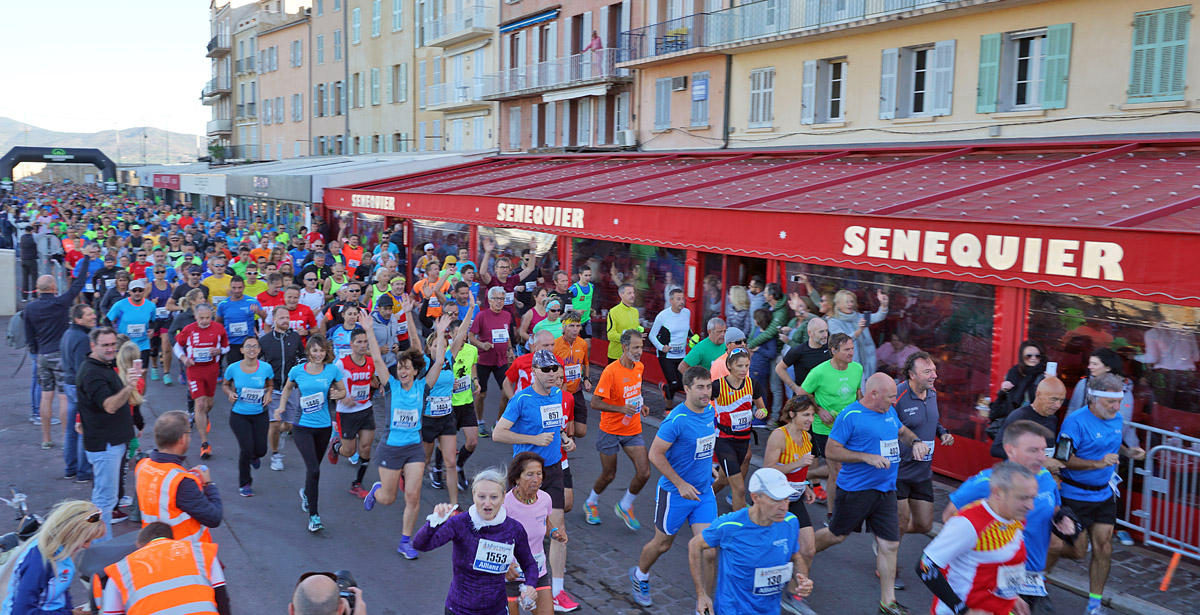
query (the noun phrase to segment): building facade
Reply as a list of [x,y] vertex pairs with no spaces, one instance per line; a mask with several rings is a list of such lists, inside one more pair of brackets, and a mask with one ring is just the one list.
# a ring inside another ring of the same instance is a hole
[[416,67],[416,143],[419,151],[461,151],[495,148],[496,139],[497,104],[483,98],[483,84],[486,75],[495,71],[498,61],[496,30],[499,11],[495,4],[476,0],[417,0],[418,27],[415,33],[414,63]]
[[226,152],[232,145],[232,124],[234,107],[232,101],[232,61],[230,57],[232,36],[232,8],[228,2],[219,3],[214,0],[210,4],[210,30],[211,38],[208,43],[206,55],[211,59],[211,72],[209,81],[203,87],[201,97],[202,104],[211,108],[211,117],[206,126],[206,135],[209,141],[210,153],[217,158],[223,158]]
[[277,160],[310,155],[309,118],[307,102],[312,103],[308,97],[311,54],[308,44],[310,39],[310,19],[307,8],[286,16],[281,25],[260,25],[258,40],[263,56],[270,58],[270,63],[261,67],[259,82],[262,94],[259,117],[262,133],[262,160]]
[[348,71],[346,93],[349,112],[349,132],[348,153],[382,153],[415,151],[413,132],[414,120],[410,81],[414,44],[414,12],[411,0],[346,0]]
[[314,0],[310,17],[310,29],[308,73],[309,127],[310,155],[341,155],[347,153],[346,142],[348,133],[347,92],[347,52],[345,37],[347,21],[344,0]]

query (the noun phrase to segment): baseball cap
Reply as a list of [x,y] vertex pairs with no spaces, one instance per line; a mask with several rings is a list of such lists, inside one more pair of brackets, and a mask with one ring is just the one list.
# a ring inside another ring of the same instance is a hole
[[434,250],[435,248],[434,244],[430,243],[426,243],[424,246],[424,250]]
[[752,475],[749,482],[749,493],[755,493],[764,494],[774,500],[779,501],[786,500],[800,493],[790,486],[785,475],[779,470],[772,468],[761,468]]
[[543,349],[535,352],[532,359],[532,368],[537,369],[537,368],[558,366],[560,365],[554,354],[548,350]]
[[746,335],[742,330],[736,327],[730,327],[726,330],[725,341],[728,345],[728,343],[746,340]]
[[198,266],[193,266],[188,269],[189,273],[202,273],[203,271],[202,267]]
[[376,308],[390,308],[394,306],[393,298],[387,294],[383,294],[376,302]]
[[143,279],[137,279],[130,282],[129,287],[130,290],[137,288],[146,289],[146,281]]
[[135,224],[130,227],[132,231],[133,230],[141,230],[141,226],[136,224]]

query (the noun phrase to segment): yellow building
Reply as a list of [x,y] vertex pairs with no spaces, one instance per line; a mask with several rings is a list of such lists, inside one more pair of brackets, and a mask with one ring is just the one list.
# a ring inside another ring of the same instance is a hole
[[349,118],[347,111],[346,17],[344,0],[313,0],[310,18],[310,32],[308,64],[309,86],[307,90],[310,151],[311,155],[341,155],[347,153],[346,142]]
[[212,151],[223,157],[232,145],[232,124],[234,108],[232,94],[233,61],[230,56],[232,36],[233,9],[228,2],[220,3],[214,0],[210,4],[210,28],[211,38],[208,43],[206,55],[211,59],[211,73],[210,78],[203,87],[201,97],[202,104],[211,107],[211,118],[206,125],[206,134]]
[[1195,34],[1190,5],[1164,0],[762,0],[724,9],[719,2],[650,1],[622,42],[626,67],[637,69],[638,141],[643,149],[800,147],[813,145],[1018,138],[1026,139],[1193,131],[1196,103],[1185,95],[1186,84],[1200,82],[1200,62],[1187,62],[1188,39]]
[[259,25],[258,43],[271,62],[260,67],[259,83],[262,94],[259,113],[261,128],[262,160],[276,160],[309,155],[309,107],[304,103],[308,99],[310,62],[310,26],[309,9],[303,8],[296,13],[285,16],[281,25]]
[[498,66],[497,33],[498,3],[481,0],[419,0],[415,3],[414,62],[416,69],[416,151],[463,151],[495,148],[497,139],[497,104],[483,98],[484,77]]
[[413,104],[410,92],[414,20],[411,0],[345,0],[346,41],[347,57],[346,99],[349,113],[347,154],[413,151]]

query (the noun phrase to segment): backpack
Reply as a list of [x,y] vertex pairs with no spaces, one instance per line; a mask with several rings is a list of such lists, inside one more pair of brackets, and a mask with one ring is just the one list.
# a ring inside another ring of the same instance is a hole
[[24,325],[24,311],[18,311],[10,320],[8,324],[7,335],[6,335],[8,344],[11,348],[20,349],[27,347],[26,333]]

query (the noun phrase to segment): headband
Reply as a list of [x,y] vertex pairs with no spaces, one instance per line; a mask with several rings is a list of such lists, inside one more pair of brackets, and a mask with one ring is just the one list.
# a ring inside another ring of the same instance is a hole
[[1119,399],[1124,399],[1124,392],[1117,392],[1101,391],[1090,388],[1087,391],[1088,395],[1098,398]]

